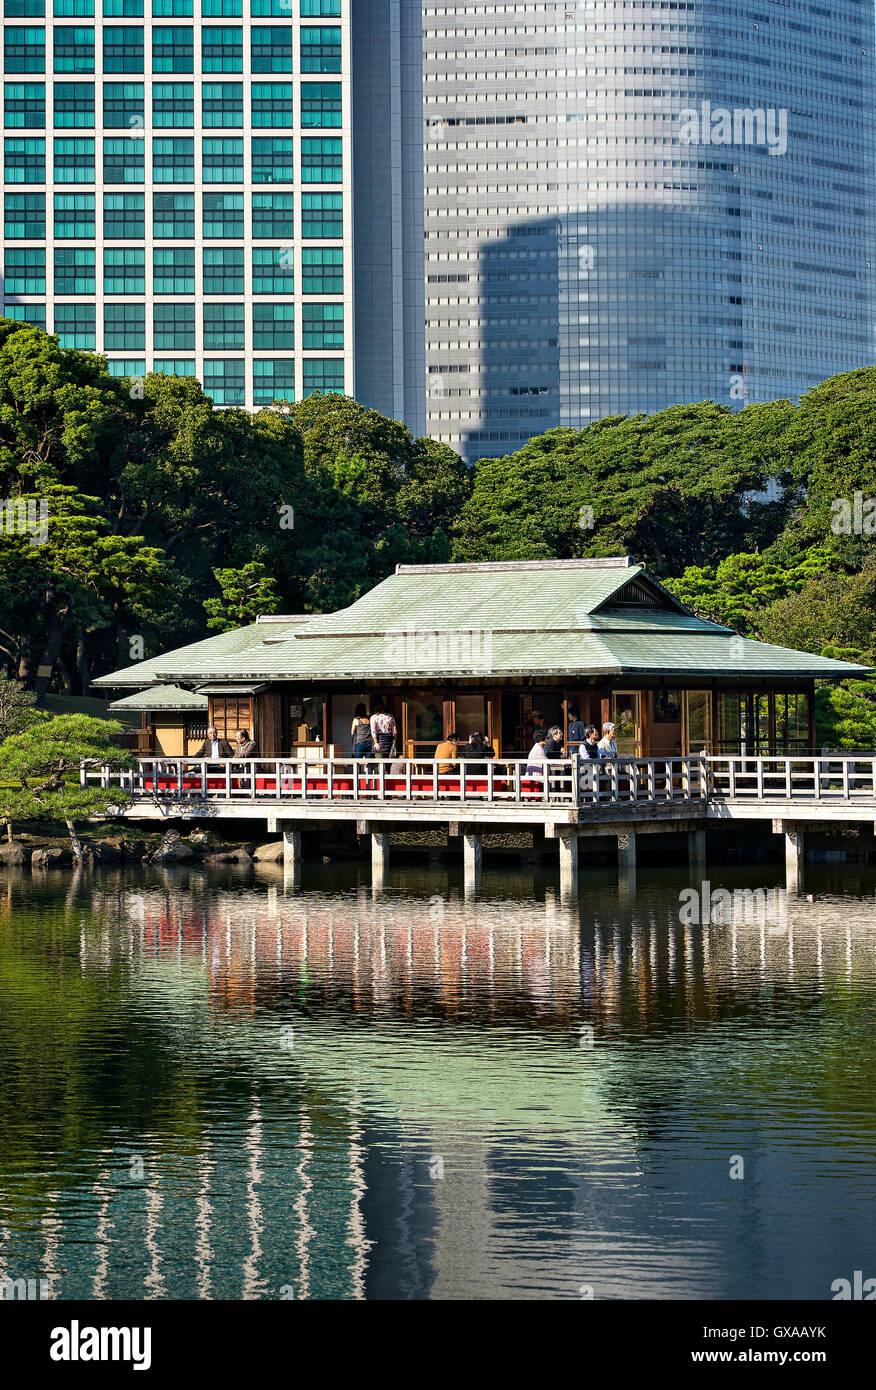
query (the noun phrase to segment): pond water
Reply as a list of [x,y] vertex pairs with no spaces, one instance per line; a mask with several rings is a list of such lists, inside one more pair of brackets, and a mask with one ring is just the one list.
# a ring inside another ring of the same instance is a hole
[[[874,1066],[876,1059],[876,873],[863,867],[809,872],[806,885],[818,901],[789,900],[779,915],[741,909],[703,927],[679,918],[687,870],[640,871],[635,893],[604,869],[582,868],[581,902],[565,906],[539,872],[487,867],[480,897],[466,901],[453,870],[393,867],[385,890],[371,893],[366,868],[307,865],[303,890],[294,891],[279,868],[114,870],[0,878],[0,1279],[37,1279],[44,1297],[111,1299],[608,1298],[829,1299],[835,1279],[876,1276],[873,1236]],[[713,887],[776,887],[739,868],[712,871]]]

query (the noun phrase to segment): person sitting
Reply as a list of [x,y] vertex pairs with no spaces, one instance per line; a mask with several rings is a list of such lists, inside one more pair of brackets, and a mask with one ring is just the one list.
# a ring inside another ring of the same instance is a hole
[[612,721],[607,721],[602,725],[603,735],[598,744],[601,758],[617,758],[618,754],[618,748],[615,740],[616,726]]
[[470,735],[467,743],[459,749],[459,757],[467,759],[476,759],[480,760],[491,759],[496,755],[492,744],[488,741],[480,731],[474,731]]
[[256,742],[250,738],[249,731],[245,729],[238,729],[237,731],[235,744],[233,750],[233,756],[236,758],[250,759],[256,757],[258,753]]
[[544,745],[545,749],[546,757],[551,760],[563,757],[563,752],[562,729],[558,726],[552,726],[549,731]]
[[352,747],[352,758],[360,758],[371,755],[374,747],[371,732],[370,720],[367,715],[365,703],[359,702],[356,707],[351,729]]
[[436,747],[434,755],[435,760],[446,760],[450,759],[454,761],[439,761],[438,774],[445,774],[453,771],[457,757],[459,741],[455,732],[450,732]]
[[598,761],[600,756],[600,751],[598,739],[598,732],[595,726],[592,724],[586,727],[582,741],[579,746],[579,757],[583,758],[587,760]]
[[220,739],[216,727],[211,725],[206,732],[207,736],[197,749],[192,756],[197,758],[226,759],[232,757],[232,746],[226,739]]
[[545,744],[549,734],[544,730],[538,730],[535,735],[535,741],[528,755],[526,770],[526,776],[543,780],[544,766],[547,760],[547,754],[545,750]]
[[601,755],[598,742],[598,730],[591,724],[585,728],[583,740],[579,743],[577,751],[578,765],[578,783],[580,792],[590,794],[597,790],[598,772],[597,765]]

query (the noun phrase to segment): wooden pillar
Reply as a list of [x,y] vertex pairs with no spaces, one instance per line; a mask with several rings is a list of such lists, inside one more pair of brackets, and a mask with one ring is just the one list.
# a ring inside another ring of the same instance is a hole
[[301,833],[299,829],[294,826],[283,826],[283,852],[284,886],[299,887],[301,882],[302,854]]
[[618,864],[620,869],[625,872],[631,871],[635,874],[636,866],[636,837],[633,831],[617,835],[618,855]]
[[706,829],[698,829],[688,832],[688,848],[689,870],[692,877],[701,876],[705,873],[707,856],[706,849]]
[[560,831],[557,836],[559,844],[560,891],[561,900],[568,901],[576,901],[578,894],[578,836],[572,832],[565,832]]
[[383,831],[371,830],[372,887],[380,887],[384,886],[389,866],[390,842],[388,833]]
[[464,888],[466,897],[472,896],[480,889],[482,869],[482,838],[479,831],[468,829],[464,829],[463,834]]
[[805,857],[805,847],[803,830],[786,828],[784,829],[786,876],[786,889],[789,894],[799,893],[803,889]]

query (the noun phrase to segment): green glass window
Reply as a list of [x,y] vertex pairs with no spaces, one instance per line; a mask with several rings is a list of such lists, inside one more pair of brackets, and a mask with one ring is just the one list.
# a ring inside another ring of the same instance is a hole
[[203,157],[202,178],[204,183],[243,183],[243,138],[229,137],[225,138],[203,137]]
[[302,305],[302,344],[305,349],[334,350],[343,349],[343,305],[331,303],[327,304],[316,304],[310,303]]
[[204,363],[204,390],[207,395],[211,396],[215,405],[240,406],[245,403],[245,362],[241,360],[223,360],[207,359]]
[[218,304],[204,304],[204,350],[243,350],[245,334],[244,304],[223,302]]
[[305,18],[320,18],[341,17],[341,0],[300,0],[300,17]]
[[303,365],[303,394],[306,398],[311,395],[331,392],[344,393],[344,364],[342,360],[334,359],[305,359]]
[[251,31],[251,69],[253,73],[291,73],[294,69],[293,31],[291,26],[271,26],[269,27],[253,27]]
[[203,17],[241,17],[243,12],[242,0],[202,0],[201,11]]
[[195,294],[195,253],[193,247],[175,247],[171,248],[153,248],[153,290],[156,295],[165,294]]
[[276,294],[287,295],[293,293],[294,285],[294,253],[291,247],[276,246],[269,248],[255,247],[252,252],[253,262],[253,295]]
[[193,16],[193,0],[152,0],[152,17],[164,17],[178,18],[189,17]]
[[7,304],[3,311],[3,316],[9,319],[33,325],[45,330],[46,322],[45,304]]
[[14,182],[44,184],[46,172],[45,163],[45,139],[36,138],[26,139],[13,139],[4,140],[4,179],[7,184]]
[[144,304],[127,303],[123,304],[105,304],[104,309],[104,350],[109,351],[136,351],[143,352],[145,348],[145,308]]
[[302,293],[317,295],[343,294],[343,250],[339,247],[302,247]]
[[342,238],[343,234],[342,193],[303,193],[301,200],[302,237],[306,239]]
[[4,7],[4,17],[9,18],[22,18],[45,17],[45,0],[5,0]]
[[103,67],[105,73],[144,73],[144,31],[142,26],[104,26],[103,31]]
[[143,17],[144,11],[143,0],[103,0],[102,11],[104,17]]
[[144,183],[145,176],[144,140],[127,137],[105,137],[103,144],[103,172],[104,182],[108,184],[133,183]]
[[145,193],[104,193],[103,208],[103,235],[105,240],[136,240],[145,238]]
[[252,231],[253,238],[271,238],[291,241],[294,236],[294,197],[292,193],[269,192],[271,193],[253,193],[252,198],[252,212],[253,216]]
[[5,83],[4,88],[4,124],[7,129],[16,128],[45,129],[45,83]]
[[113,377],[120,378],[132,378],[145,376],[145,359],[108,359],[107,364],[109,374]]
[[274,17],[279,18],[288,17],[292,6],[290,0],[251,0],[251,14],[253,18],[263,18]]
[[301,72],[341,72],[341,30],[339,26],[301,26]]
[[293,85],[284,83],[253,83],[252,88],[252,127],[268,127],[275,128],[293,125]]
[[4,26],[4,73],[45,73],[45,27]]
[[194,88],[192,83],[155,83],[152,88],[153,104],[153,127],[165,127],[190,128],[194,126]]
[[95,142],[93,138],[60,138],[56,137],[54,141],[54,179],[56,183],[93,183],[95,179]]
[[95,195],[91,193],[54,193],[54,234],[56,239],[70,239],[93,240],[95,236]]
[[95,293],[95,249],[91,248],[56,247],[54,251],[54,295],[86,295]]
[[145,252],[143,247],[127,248],[106,247],[104,251],[104,294],[109,295],[136,295],[145,293]]
[[43,239],[46,234],[46,193],[6,193],[4,204],[4,240],[26,239],[31,240]]
[[154,26],[152,32],[152,73],[194,73],[194,43],[192,26]]
[[276,400],[294,400],[294,360],[288,359],[257,359],[253,361],[253,400],[256,405],[269,405]]
[[301,180],[305,183],[329,183],[342,181],[342,141],[340,137],[304,137],[301,142]]
[[154,304],[153,341],[155,349],[163,351],[191,351],[195,349],[195,303]]
[[243,124],[243,83],[224,83],[204,83],[202,87],[202,124],[205,129],[221,127],[240,128]]
[[94,73],[94,27],[56,25],[54,29],[54,72]]
[[294,347],[294,303],[255,303],[253,307],[253,346],[255,350],[270,350],[291,351]]
[[216,238],[229,239],[242,238],[244,234],[244,195],[240,193],[208,193],[203,193],[203,235],[205,239]]
[[294,159],[293,154],[293,140],[285,138],[274,139],[255,136],[252,141],[252,183],[257,184],[293,182]]
[[54,303],[54,331],[58,335],[60,348],[94,351],[96,340],[95,304],[91,303]]
[[94,17],[94,0],[53,0],[53,17]]
[[143,128],[145,115],[144,96],[144,83],[105,83],[103,89],[103,124],[105,128],[114,129],[128,128],[137,125]]
[[46,294],[46,263],[45,248],[19,248],[7,247],[5,251],[4,272],[4,285],[6,294]]
[[194,359],[161,359],[155,358],[153,368],[154,372],[177,377],[196,376],[196,364]]
[[190,239],[195,236],[194,193],[153,193],[153,237],[158,240],[173,239]]
[[231,27],[206,25],[202,29],[202,73],[242,73],[243,63],[243,32],[241,27]]
[[341,127],[342,109],[341,87],[340,83],[324,83],[306,82],[301,84],[301,125],[305,128]]
[[[244,248],[209,247],[203,249],[204,294],[228,295],[245,293]],[[218,345],[230,347],[235,344],[227,343]],[[209,306],[213,309],[219,310],[223,306]],[[214,343],[209,346],[218,346]]]
[[54,123],[56,127],[95,128],[95,99],[93,83],[56,83],[54,85]]
[[153,183],[194,183],[194,140],[188,137],[174,138],[157,138],[153,139]]

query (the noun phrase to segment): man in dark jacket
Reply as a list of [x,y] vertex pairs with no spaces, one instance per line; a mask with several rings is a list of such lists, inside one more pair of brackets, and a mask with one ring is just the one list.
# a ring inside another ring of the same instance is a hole
[[232,754],[232,746],[227,740],[219,738],[217,729],[211,725],[207,730],[207,737],[191,756],[199,758],[222,759],[230,758]]

